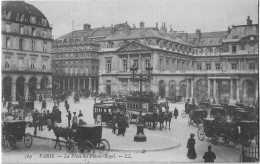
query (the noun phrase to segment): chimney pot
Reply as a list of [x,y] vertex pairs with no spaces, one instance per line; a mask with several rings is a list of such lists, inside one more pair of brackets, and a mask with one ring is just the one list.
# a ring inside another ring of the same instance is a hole
[[144,28],[145,26],[145,24],[142,20],[140,23],[140,28]]
[[84,24],[83,26],[84,30],[90,30],[91,29],[91,25],[89,24]]
[[248,16],[247,21],[247,25],[252,25],[252,19],[251,21],[250,16]]

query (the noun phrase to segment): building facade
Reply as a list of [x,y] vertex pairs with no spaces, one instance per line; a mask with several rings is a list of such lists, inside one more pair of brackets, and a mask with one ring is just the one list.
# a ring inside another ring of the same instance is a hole
[[126,95],[133,91],[139,90],[140,84],[131,77],[130,67],[134,65],[138,67],[138,72],[145,72],[145,67],[149,65],[153,67],[152,78],[143,83],[143,87],[145,91],[153,91],[162,97],[166,96],[169,97],[174,96],[193,97],[200,99],[203,97],[214,98],[218,102],[225,100],[230,101],[240,101],[253,104],[258,98],[258,24],[253,24],[249,17],[246,25],[234,26],[226,31],[214,32],[208,32],[202,33],[199,29],[194,33],[175,32],[171,29],[168,33],[164,23],[160,29],[156,26],[155,28],[145,28],[142,21],[139,28],[124,29],[115,31],[100,43],[101,47],[100,66],[99,92],[109,94]]
[[2,4],[2,95],[8,99],[10,98],[14,101],[18,100],[20,96],[24,96],[27,100],[28,97],[36,97],[34,90],[36,89],[41,89],[52,88],[52,74],[51,61],[52,39],[52,28],[44,14],[32,5],[21,1],[3,1]]

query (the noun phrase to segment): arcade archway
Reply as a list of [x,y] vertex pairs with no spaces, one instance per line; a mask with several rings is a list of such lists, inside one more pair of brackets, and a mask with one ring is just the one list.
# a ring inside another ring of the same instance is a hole
[[179,84],[180,90],[179,88],[180,96],[185,97],[186,97],[186,88],[187,86],[186,81],[181,81]]
[[24,90],[25,92],[24,87],[25,80],[24,77],[19,77],[16,81],[16,99],[18,102],[20,98],[25,96]]
[[172,79],[169,83],[169,97],[176,97],[176,82],[173,80]]
[[46,89],[48,86],[48,78],[47,77],[43,77],[40,83],[40,88],[42,89]]
[[5,77],[2,82],[2,93],[3,97],[7,100],[12,100],[10,99],[11,97],[11,81],[12,81],[11,77]]
[[244,103],[254,104],[255,100],[255,95],[256,91],[255,82],[251,80],[246,79],[246,80],[243,81],[242,86],[242,98]]
[[35,77],[31,77],[33,78],[30,78],[29,82],[27,88],[28,86],[28,100],[33,100],[31,99],[35,100],[36,99],[36,95],[35,92],[37,79]]
[[159,89],[159,95],[161,98],[165,97],[165,85],[166,87],[165,81],[161,80],[160,82],[159,80],[159,87],[158,85]]

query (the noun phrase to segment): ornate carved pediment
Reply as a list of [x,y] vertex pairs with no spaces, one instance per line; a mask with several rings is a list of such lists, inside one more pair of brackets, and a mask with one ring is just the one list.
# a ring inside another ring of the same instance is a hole
[[145,51],[153,49],[149,47],[136,42],[132,42],[124,46],[117,50],[118,51]]

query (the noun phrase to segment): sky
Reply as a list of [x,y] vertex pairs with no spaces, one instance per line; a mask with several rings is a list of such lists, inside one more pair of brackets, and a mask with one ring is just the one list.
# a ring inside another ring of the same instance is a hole
[[[87,23],[91,25],[92,28],[102,27],[103,26],[108,27],[115,24],[128,22],[128,23],[132,28],[134,23],[137,28],[142,20],[145,24],[145,27],[155,27],[157,21],[160,28],[164,21],[169,31],[171,25],[173,30],[180,31],[184,31],[192,34],[197,29],[201,29],[202,32],[217,31],[223,31],[227,30],[228,26],[235,25],[241,25],[246,24],[247,16],[250,16],[254,23],[258,23],[258,0],[85,0],[41,1],[30,1],[26,0],[25,2],[32,4],[40,10],[48,19],[49,23],[53,25],[53,34],[55,39],[67,33],[71,32],[74,27],[74,30],[79,30],[83,29],[83,24]],[[74,25],[72,28],[72,22],[74,22]]]

